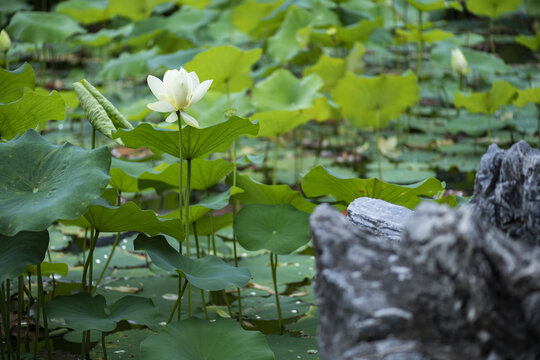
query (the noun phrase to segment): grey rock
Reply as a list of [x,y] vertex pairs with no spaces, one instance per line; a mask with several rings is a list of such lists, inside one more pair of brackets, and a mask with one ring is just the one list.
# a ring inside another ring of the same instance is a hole
[[327,205],[321,205],[315,209],[310,219],[317,259],[317,272],[315,287],[320,316],[319,342],[322,359],[331,360],[447,360],[506,359],[527,360],[540,359],[540,248],[512,240],[496,228],[477,218],[473,208],[467,207],[455,210],[433,204],[427,204],[419,207],[406,226],[401,244],[385,237],[377,237],[350,222],[340,213]]
[[476,175],[473,195],[471,202],[479,216],[499,228],[512,238],[540,246],[540,150],[531,148],[525,141],[520,141],[507,150],[500,149],[496,144],[492,144],[482,158],[480,168]]
[[347,208],[348,218],[351,222],[359,226],[365,231],[377,236],[381,236],[395,241],[399,241],[401,237],[401,233],[408,219],[413,213],[413,211],[405,207],[390,203],[383,200],[365,197],[361,197],[353,201]]

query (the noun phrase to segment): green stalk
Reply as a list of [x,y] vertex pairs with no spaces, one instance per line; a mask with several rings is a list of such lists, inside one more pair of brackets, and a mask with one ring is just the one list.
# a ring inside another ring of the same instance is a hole
[[17,346],[16,350],[17,354],[17,360],[20,360],[20,349],[22,344],[21,339],[21,318],[23,313],[24,305],[24,279],[22,275],[18,277],[18,303],[17,330]]
[[419,10],[418,13],[419,38],[418,48],[417,61],[417,72],[418,80],[420,83],[421,77],[421,72],[422,68],[424,47],[423,38],[423,20],[422,16],[423,12]]
[[378,172],[379,180],[382,180],[381,157],[381,155],[378,143],[379,142],[380,132],[380,112],[378,108],[376,111],[376,148],[377,158]]
[[91,149],[95,149],[96,139],[96,130],[93,126],[92,133],[92,138]]
[[278,151],[279,135],[276,135],[276,139],[275,144],[273,156],[273,168],[272,181],[272,185],[276,185],[277,183],[277,171],[278,155]]
[[283,331],[283,322],[281,309],[277,284],[277,271],[278,255],[271,252],[270,254],[270,258],[272,277],[274,288],[276,301],[276,305],[278,314],[278,322],[281,334]]
[[[195,239],[196,247],[197,258],[199,259],[201,256],[197,231],[196,221],[193,224],[193,230]],[[200,289],[202,304],[206,319],[209,320],[208,312],[207,310],[205,298],[203,289]]]
[[10,336],[10,330],[9,325],[10,327],[9,314],[9,299],[7,295],[8,293],[6,289],[6,285],[7,281],[1,285],[0,290],[0,299],[2,322],[4,326],[4,335],[5,335],[7,351],[6,352],[8,360],[10,360],[12,355],[14,353],[11,345]]
[[8,72],[9,70],[9,61],[8,54],[7,50],[4,54],[4,58],[5,68]]
[[187,280],[184,283],[183,287],[180,289],[179,294],[172,311],[168,319],[167,324],[169,324],[172,320],[177,307],[180,312],[180,308],[179,307],[181,303],[181,299],[184,293],[188,283]]
[[[236,139],[233,143],[233,182],[233,186],[236,186],[237,182],[237,164],[236,143]],[[240,288],[237,288],[238,308],[238,320],[241,325],[243,324],[241,293]],[[233,243],[234,259],[235,267],[238,267],[237,246],[237,242],[236,233],[233,226]],[[233,209],[233,224],[237,211],[237,203],[234,197],[232,201]]]
[[0,359],[2,360],[6,360],[3,339],[0,339]]
[[102,332],[101,336],[101,340],[103,352],[103,360],[108,360],[107,352],[106,348],[105,337],[105,332]]
[[227,307],[230,317],[233,318],[232,308],[229,301],[226,291],[226,290],[223,289],[222,291],[223,297]]
[[[183,179],[183,149],[182,126],[182,120],[181,115],[179,109],[177,112],[179,131],[179,193],[179,218],[182,222],[183,193],[182,185]],[[178,320],[182,319],[181,318],[181,292],[183,295],[182,279],[179,275],[178,292],[179,301],[172,310],[171,316],[173,315],[176,309],[176,306],[178,306]],[[180,242],[179,247],[179,253],[182,254],[182,245]]]
[[[186,255],[189,259],[190,255],[190,238],[189,205],[190,201],[191,173],[191,159],[187,158],[187,185],[185,197],[185,222],[186,244]],[[191,292],[192,288],[190,282],[188,285],[188,317],[192,317],[192,294]]]
[[48,359],[51,360],[53,359],[52,355],[52,351],[51,344],[49,338],[48,320],[47,317],[45,303],[43,285],[41,268],[41,264],[38,264],[37,267],[38,289],[38,297],[41,304],[43,313],[44,333],[47,350]]
[[[96,245],[99,234],[99,231],[96,230],[93,235],[91,241],[90,248],[88,254],[88,256],[84,265],[83,272],[83,277],[82,281],[83,289],[87,289],[87,290],[90,294],[91,292],[92,285],[91,282],[87,285],[86,280],[88,276],[88,272],[89,268],[93,261],[93,255]],[[92,275],[90,273],[90,280]]]
[[35,318],[36,326],[35,331],[34,348],[33,359],[36,360],[37,358],[38,347],[39,339],[40,316],[41,308],[41,298],[39,295],[39,289],[38,291],[38,297],[36,307],[36,314]]
[[29,323],[30,315],[30,310],[33,302],[33,298],[31,292],[31,276],[29,272],[28,277],[28,295],[27,293],[28,299],[28,305],[26,313],[27,315],[26,337],[26,345],[25,349],[29,349],[27,350],[30,351],[30,343],[29,345],[30,331]]
[[488,121],[488,141],[492,142],[491,141],[491,113],[488,113],[487,119]]

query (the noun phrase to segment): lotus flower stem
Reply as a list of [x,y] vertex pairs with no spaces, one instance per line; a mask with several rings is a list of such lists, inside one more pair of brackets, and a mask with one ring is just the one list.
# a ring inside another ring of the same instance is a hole
[[[191,177],[191,159],[187,158],[187,185],[185,197],[185,223],[186,245],[186,255],[189,259],[190,255],[190,233],[189,210],[190,197]],[[191,291],[192,289],[191,284],[188,284],[188,316],[191,317],[192,315],[192,295]]]
[[51,360],[53,359],[52,355],[52,351],[51,344],[49,338],[48,320],[47,317],[44,297],[43,282],[41,268],[41,264],[37,264],[38,295],[39,301],[42,307],[43,315],[44,329],[45,343],[46,341],[48,359]]
[[103,352],[103,360],[108,360],[107,352],[106,348],[105,337],[105,332],[102,332],[101,335],[101,341]]
[[[180,110],[176,112],[178,118],[179,134],[179,218],[181,222],[182,220],[183,196],[183,190],[182,186],[183,178],[183,147],[182,128],[182,124]],[[183,295],[182,284],[182,278],[183,277],[179,276],[178,293],[178,297],[181,298],[181,292]],[[171,316],[173,315],[177,305],[179,307],[178,312],[178,321],[181,317],[181,299],[180,302],[176,304],[172,311]],[[179,247],[179,253],[182,254],[182,245],[180,242]]]
[[22,275],[21,274],[18,278],[18,303],[17,330],[17,346],[16,350],[17,354],[17,360],[21,359],[20,358],[21,340],[21,318],[23,313],[24,305],[24,279]]
[[283,322],[281,309],[277,284],[277,271],[278,259],[278,255],[271,252],[270,255],[270,261],[271,265],[272,277],[273,282],[276,301],[276,305],[278,314],[278,322],[281,334],[283,331]]
[[[174,305],[171,313],[168,319],[167,324],[169,324],[172,320],[177,307],[180,313],[180,309],[179,307],[181,303],[181,299],[184,293],[188,283],[187,279],[184,283],[183,287],[180,289],[177,300]],[[181,318],[177,319],[180,320],[180,319]]]

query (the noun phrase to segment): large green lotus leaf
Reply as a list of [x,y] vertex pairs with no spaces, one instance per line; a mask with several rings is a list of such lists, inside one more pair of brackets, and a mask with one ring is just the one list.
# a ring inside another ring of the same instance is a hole
[[152,235],[156,235],[162,233],[172,236],[179,240],[183,239],[182,223],[177,219],[161,219],[151,210],[142,210],[133,202],[128,202],[118,207],[110,205],[104,201],[100,201],[90,207],[85,215],[86,220],[96,229],[102,232],[111,232],[134,231],[144,232]]
[[279,69],[266,79],[258,83],[255,87],[252,98],[253,103],[258,111],[285,110],[291,111],[310,108],[313,104],[314,99],[318,96],[317,92],[323,84],[322,80],[318,75],[314,74],[308,76],[301,79],[296,78],[293,74],[284,69]]
[[342,116],[338,105],[333,102],[326,97],[322,96],[315,99],[313,106],[309,109],[302,111],[308,118],[321,122],[330,119],[341,119]]
[[538,33],[534,36],[530,36],[520,35],[515,38],[516,42],[527,47],[533,51],[537,51],[540,47],[540,32],[536,32]]
[[200,53],[205,50],[198,48],[192,49],[182,49],[170,54],[158,55],[151,58],[147,61],[148,68],[153,70],[162,67],[169,69],[178,68],[180,64],[185,64],[192,60],[196,55]]
[[153,16],[148,18],[140,20],[134,23],[132,28],[124,40],[125,46],[140,47],[146,47],[150,43],[157,37],[166,31],[162,23],[167,19],[161,16]]
[[278,31],[273,36],[268,39],[268,47],[267,52],[274,60],[280,63],[283,63],[291,59],[306,45],[297,34],[298,31],[309,26],[313,18],[313,14],[306,10],[294,7],[288,11],[288,12]]
[[[211,235],[219,230],[232,225],[233,218],[232,213],[226,213],[220,216],[213,216],[213,219],[211,219],[211,215],[204,216],[197,220],[196,224],[197,230],[197,235],[202,236]],[[190,234],[194,234],[193,223],[190,229]]]
[[369,41],[369,38],[374,29],[382,27],[383,23],[382,17],[378,17],[372,20],[366,19],[362,20],[355,24],[344,27],[336,27],[336,34],[334,35],[329,34],[325,29],[316,29],[311,31],[311,41],[325,46],[332,47],[338,45],[350,47],[353,44],[359,42],[365,42]]
[[469,94],[464,94],[458,91],[457,90],[454,96],[454,103],[457,108],[466,108],[471,113],[478,113],[493,114],[497,109],[510,103],[516,96],[516,88],[507,82],[498,80],[493,83],[493,84],[490,90],[486,92],[477,92]]
[[518,90],[517,93],[518,95],[514,102],[515,105],[521,107],[525,106],[530,103],[540,105],[540,87],[535,87],[537,88],[531,88],[524,90]]
[[66,109],[65,101],[58,92],[53,91],[48,95],[41,95],[26,88],[22,98],[13,102],[5,104],[0,104],[0,137],[10,139],[23,132],[49,120],[64,120]]
[[[419,88],[417,78],[415,74],[409,71],[404,75],[383,74],[373,78],[363,77],[358,77],[350,72],[341,80],[331,94],[334,101],[341,106],[343,115],[354,125],[358,127],[364,127],[368,126],[377,127],[383,127],[387,125],[389,121],[398,117],[408,108],[414,105],[419,99]],[[377,112],[379,116],[379,120],[377,125]]]
[[340,79],[345,75],[347,68],[347,64],[345,59],[339,58],[334,58],[324,54],[319,57],[318,62],[313,65],[309,67],[304,68],[304,77],[313,73],[318,75],[322,79],[324,84],[320,91],[328,91],[334,88],[338,81]]
[[0,143],[0,158],[2,158],[2,170],[0,174],[0,214],[0,233],[11,236],[23,230],[40,231],[48,228],[50,224],[59,219],[75,219],[84,214],[94,200],[102,194],[109,181],[110,152],[105,147],[94,150],[84,150],[67,143],[61,146],[56,146],[46,141],[36,131],[28,130],[24,135],[5,143]]
[[35,87],[35,76],[34,71],[28,63],[25,63],[15,70],[11,71],[5,70],[4,68],[0,68],[0,103],[7,103],[12,102],[22,97],[24,88],[29,88],[33,90]]
[[156,56],[157,50],[154,48],[149,50],[143,50],[133,54],[125,52],[118,57],[110,60],[104,65],[99,75],[106,79],[116,80],[128,78],[132,78],[143,75],[148,74],[147,61]]
[[274,354],[269,348],[265,338],[260,332],[244,330],[237,322],[231,319],[217,319],[214,323],[195,318],[190,318],[179,322],[175,322],[168,325],[159,333],[144,340],[141,344],[141,360],[167,359],[206,360],[275,360]]
[[[168,32],[180,37],[181,38],[189,39],[193,43],[199,43],[199,33],[201,28],[215,21],[216,18],[219,13],[214,9],[197,9],[193,7],[183,7],[177,11],[166,19],[162,26],[167,29]],[[173,68],[181,66],[186,63],[176,63]]]
[[[321,356],[318,349],[317,337],[302,337],[292,336],[287,333],[283,335],[275,334],[270,334],[266,335],[266,338],[277,359],[284,360],[295,360],[299,359],[308,360],[320,360]],[[300,321],[305,318],[304,316]]]
[[195,71],[201,80],[205,80],[212,79],[213,81],[211,88],[214,90],[227,91],[227,83],[229,92],[238,92],[252,87],[253,81],[250,74],[251,66],[258,61],[261,56],[262,50],[256,49],[245,51],[233,46],[227,45],[226,46],[214,47],[204,52],[197,54],[194,59],[184,66],[189,71]]
[[254,113],[249,119],[256,120],[259,124],[259,128],[258,137],[273,137],[277,135],[285,133],[310,120],[311,119],[307,113],[301,110],[292,111],[286,110],[275,110],[271,111]]
[[[237,177],[237,186],[241,188],[245,192],[236,194],[234,197],[244,204],[263,204],[268,205],[289,204],[293,206],[297,209],[307,213],[311,213],[316,205],[306,200],[299,191],[294,191],[287,185],[268,185],[257,182],[246,175],[241,175]],[[232,180],[230,175],[226,180],[231,185]]]
[[188,113],[197,119],[201,127],[207,127],[222,121],[234,110],[234,115],[241,117],[243,117],[253,112],[253,105],[250,97],[246,95],[246,90],[239,92],[230,94],[228,96],[222,92],[212,91],[207,92],[201,100],[189,108]]
[[3,283],[4,280],[16,278],[23,273],[26,267],[33,265],[40,264],[43,260],[49,244],[49,233],[46,231],[36,232],[22,231],[11,237],[0,234],[0,283]]
[[516,10],[521,4],[523,0],[466,0],[466,6],[469,11],[474,13],[478,15],[483,15],[488,16],[492,18],[496,18],[504,13]]
[[144,297],[130,295],[123,297],[110,306],[106,305],[105,297],[98,295],[94,297],[87,293],[79,293],[74,295],[64,296],[58,296],[46,303],[47,314],[52,324],[73,329],[82,331],[91,330],[97,330],[105,332],[114,330],[116,327],[116,323],[122,320],[129,320],[139,324],[147,324],[153,321],[157,314],[157,310],[152,300]]
[[163,3],[168,2],[168,0],[108,0],[108,10],[111,17],[115,15],[119,15],[130,19],[135,21],[139,20],[144,19],[150,15],[156,6]]
[[120,160],[114,157],[112,160],[110,172],[110,184],[121,192],[137,192],[141,190],[138,185],[138,177],[146,171],[151,171],[152,169],[148,163],[144,162],[130,161]]
[[369,179],[349,178],[341,178],[333,175],[321,166],[317,166],[308,172],[302,179],[302,188],[307,197],[318,197],[331,195],[338,201],[342,201],[348,204],[360,197],[367,197],[381,199],[394,204],[404,206],[412,209],[422,201],[422,198],[427,198],[432,197],[444,189],[440,181],[434,178],[429,178],[422,182],[406,186],[403,186],[386,183],[376,178]]
[[[60,275],[64,277],[68,275],[69,269],[68,264],[64,263],[55,263],[43,262],[40,264],[42,276],[48,276],[56,274]],[[24,275],[29,276],[27,275],[37,276],[37,265],[27,265],[24,271]]]
[[402,41],[399,43],[414,42],[419,42],[421,38],[423,42],[428,43],[436,42],[445,40],[450,38],[454,36],[452,32],[444,31],[439,29],[435,29],[421,32],[417,29],[407,30],[397,29],[397,34]]
[[[191,161],[191,188],[195,190],[204,190],[213,186],[217,183],[233,170],[234,166],[233,164],[222,159],[208,160],[200,159],[196,159]],[[144,188],[148,181],[160,181],[178,188],[179,184],[179,163],[174,163],[170,164],[162,163],[152,170],[143,172],[138,176],[139,182]],[[187,186],[187,162],[183,162],[183,186]]]
[[22,11],[16,13],[11,20],[7,30],[11,37],[20,41],[35,43],[63,43],[66,39],[75,34],[87,32],[78,23],[68,16],[60,13],[46,12]]
[[58,4],[55,11],[67,15],[72,18],[77,22],[85,25],[103,21],[109,19],[109,14],[107,10],[108,0],[68,0]]
[[202,258],[196,259],[189,258],[177,252],[167,241],[163,236],[148,237],[141,233],[134,241],[134,246],[136,250],[146,250],[152,261],[155,265],[165,270],[172,271],[179,271],[184,274],[191,284],[199,288],[210,291],[221,290],[231,286],[234,287],[241,287],[247,284],[251,278],[251,274],[247,268],[230,266],[218,257],[208,255]]
[[243,207],[236,215],[234,221],[234,227],[237,238],[241,246],[250,251],[254,251],[265,249],[277,254],[284,255],[292,252],[309,242],[311,238],[311,234],[309,226],[309,214],[303,212],[288,204],[271,205],[251,204]]
[[[212,153],[226,150],[237,137],[241,135],[257,135],[259,127],[258,123],[253,123],[246,119],[235,116],[233,116],[226,120],[205,128],[196,128],[189,126],[185,126],[182,131],[182,150],[184,159],[195,159]],[[129,130],[119,129],[114,135],[115,138],[121,138],[128,147],[134,148],[147,147],[156,152],[164,152],[177,157],[179,156],[179,132],[176,130],[157,128],[148,123],[141,123],[136,128]]]
[[233,8],[232,21],[233,25],[246,34],[250,34],[251,30],[257,27],[261,21],[275,10],[280,7],[284,0],[273,1],[269,2],[260,2],[256,0],[248,0]]
[[448,8],[452,8],[456,10],[461,11],[462,7],[458,1],[454,1],[436,0],[405,0],[410,4],[416,8],[419,11],[425,12],[430,11],[440,10]]

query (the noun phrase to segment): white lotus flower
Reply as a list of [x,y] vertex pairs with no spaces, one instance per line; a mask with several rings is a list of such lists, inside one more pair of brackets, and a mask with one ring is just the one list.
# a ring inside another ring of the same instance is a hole
[[151,91],[159,101],[146,105],[152,110],[162,112],[172,112],[167,118],[166,122],[174,122],[178,120],[177,111],[179,111],[186,124],[193,127],[199,127],[197,120],[185,112],[184,110],[200,100],[206,93],[212,83],[212,80],[207,80],[200,83],[199,79],[195,72],[188,72],[181,67],[180,70],[167,70],[162,81],[155,76],[149,75],[147,81]]
[[453,49],[451,55],[451,64],[453,71],[457,73],[462,75],[466,75],[469,71],[468,65],[465,57],[462,52],[458,49]]

